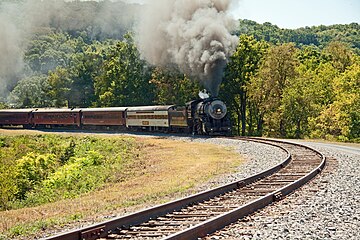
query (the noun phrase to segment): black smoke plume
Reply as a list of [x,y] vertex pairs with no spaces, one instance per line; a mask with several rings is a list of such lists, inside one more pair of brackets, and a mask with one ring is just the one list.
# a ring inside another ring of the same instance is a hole
[[147,3],[141,17],[138,29],[137,40],[142,56],[153,65],[165,66],[169,64],[176,64],[182,72],[199,80],[210,93],[213,96],[217,96],[223,75],[223,71],[226,65],[228,58],[236,47],[238,37],[231,35],[231,30],[235,29],[236,25],[236,21],[227,13],[231,4],[231,0],[155,0]]

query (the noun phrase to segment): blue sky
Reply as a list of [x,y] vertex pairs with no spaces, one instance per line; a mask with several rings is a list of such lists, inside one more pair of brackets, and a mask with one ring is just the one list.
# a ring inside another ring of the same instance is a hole
[[260,23],[269,22],[275,24],[281,28],[291,28],[291,29],[308,26],[321,25],[343,24],[355,22],[360,23],[360,0],[239,0],[232,11],[232,13],[236,18],[253,20]]
[[[249,19],[260,23],[269,22],[277,25],[282,28],[291,28],[291,29],[308,26],[340,24],[345,24],[355,22],[360,23],[360,0],[233,0],[237,3],[233,8],[232,13],[236,19]],[[123,0],[122,1],[143,3],[147,0]],[[157,1],[155,0],[148,0],[146,1]]]

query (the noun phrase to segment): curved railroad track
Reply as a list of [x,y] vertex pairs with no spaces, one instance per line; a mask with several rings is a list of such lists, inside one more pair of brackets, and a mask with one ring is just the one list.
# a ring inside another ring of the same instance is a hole
[[224,227],[255,211],[281,199],[310,180],[325,167],[325,157],[316,150],[297,144],[279,141],[254,138],[237,138],[242,140],[253,141],[276,146],[287,152],[287,156],[282,163],[263,172],[242,180],[178,200],[105,222],[48,238],[46,240],[54,239],[71,240],[112,239],[197,239]]

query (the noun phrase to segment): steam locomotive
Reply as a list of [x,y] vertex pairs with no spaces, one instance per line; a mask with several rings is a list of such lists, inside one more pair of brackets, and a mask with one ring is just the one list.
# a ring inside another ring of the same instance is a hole
[[181,132],[190,133],[198,135],[229,135],[231,132],[231,126],[228,115],[226,105],[220,100],[216,98],[207,98],[192,101],[183,106],[170,105],[158,106],[124,107],[98,108],[50,109],[14,109],[0,110],[0,127],[7,126],[22,126],[25,128],[57,128],[94,129],[110,129],[126,131],[150,131],[173,132]]

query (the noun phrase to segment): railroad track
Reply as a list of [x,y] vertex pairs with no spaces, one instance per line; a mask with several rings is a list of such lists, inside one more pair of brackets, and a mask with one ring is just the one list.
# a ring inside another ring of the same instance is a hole
[[282,163],[263,172],[242,180],[188,197],[105,222],[48,238],[45,240],[76,240],[109,239],[197,239],[224,227],[255,211],[281,199],[310,180],[325,167],[325,157],[317,151],[301,145],[291,143],[253,138],[241,138],[241,140],[253,141],[276,146],[287,152],[287,156]]

